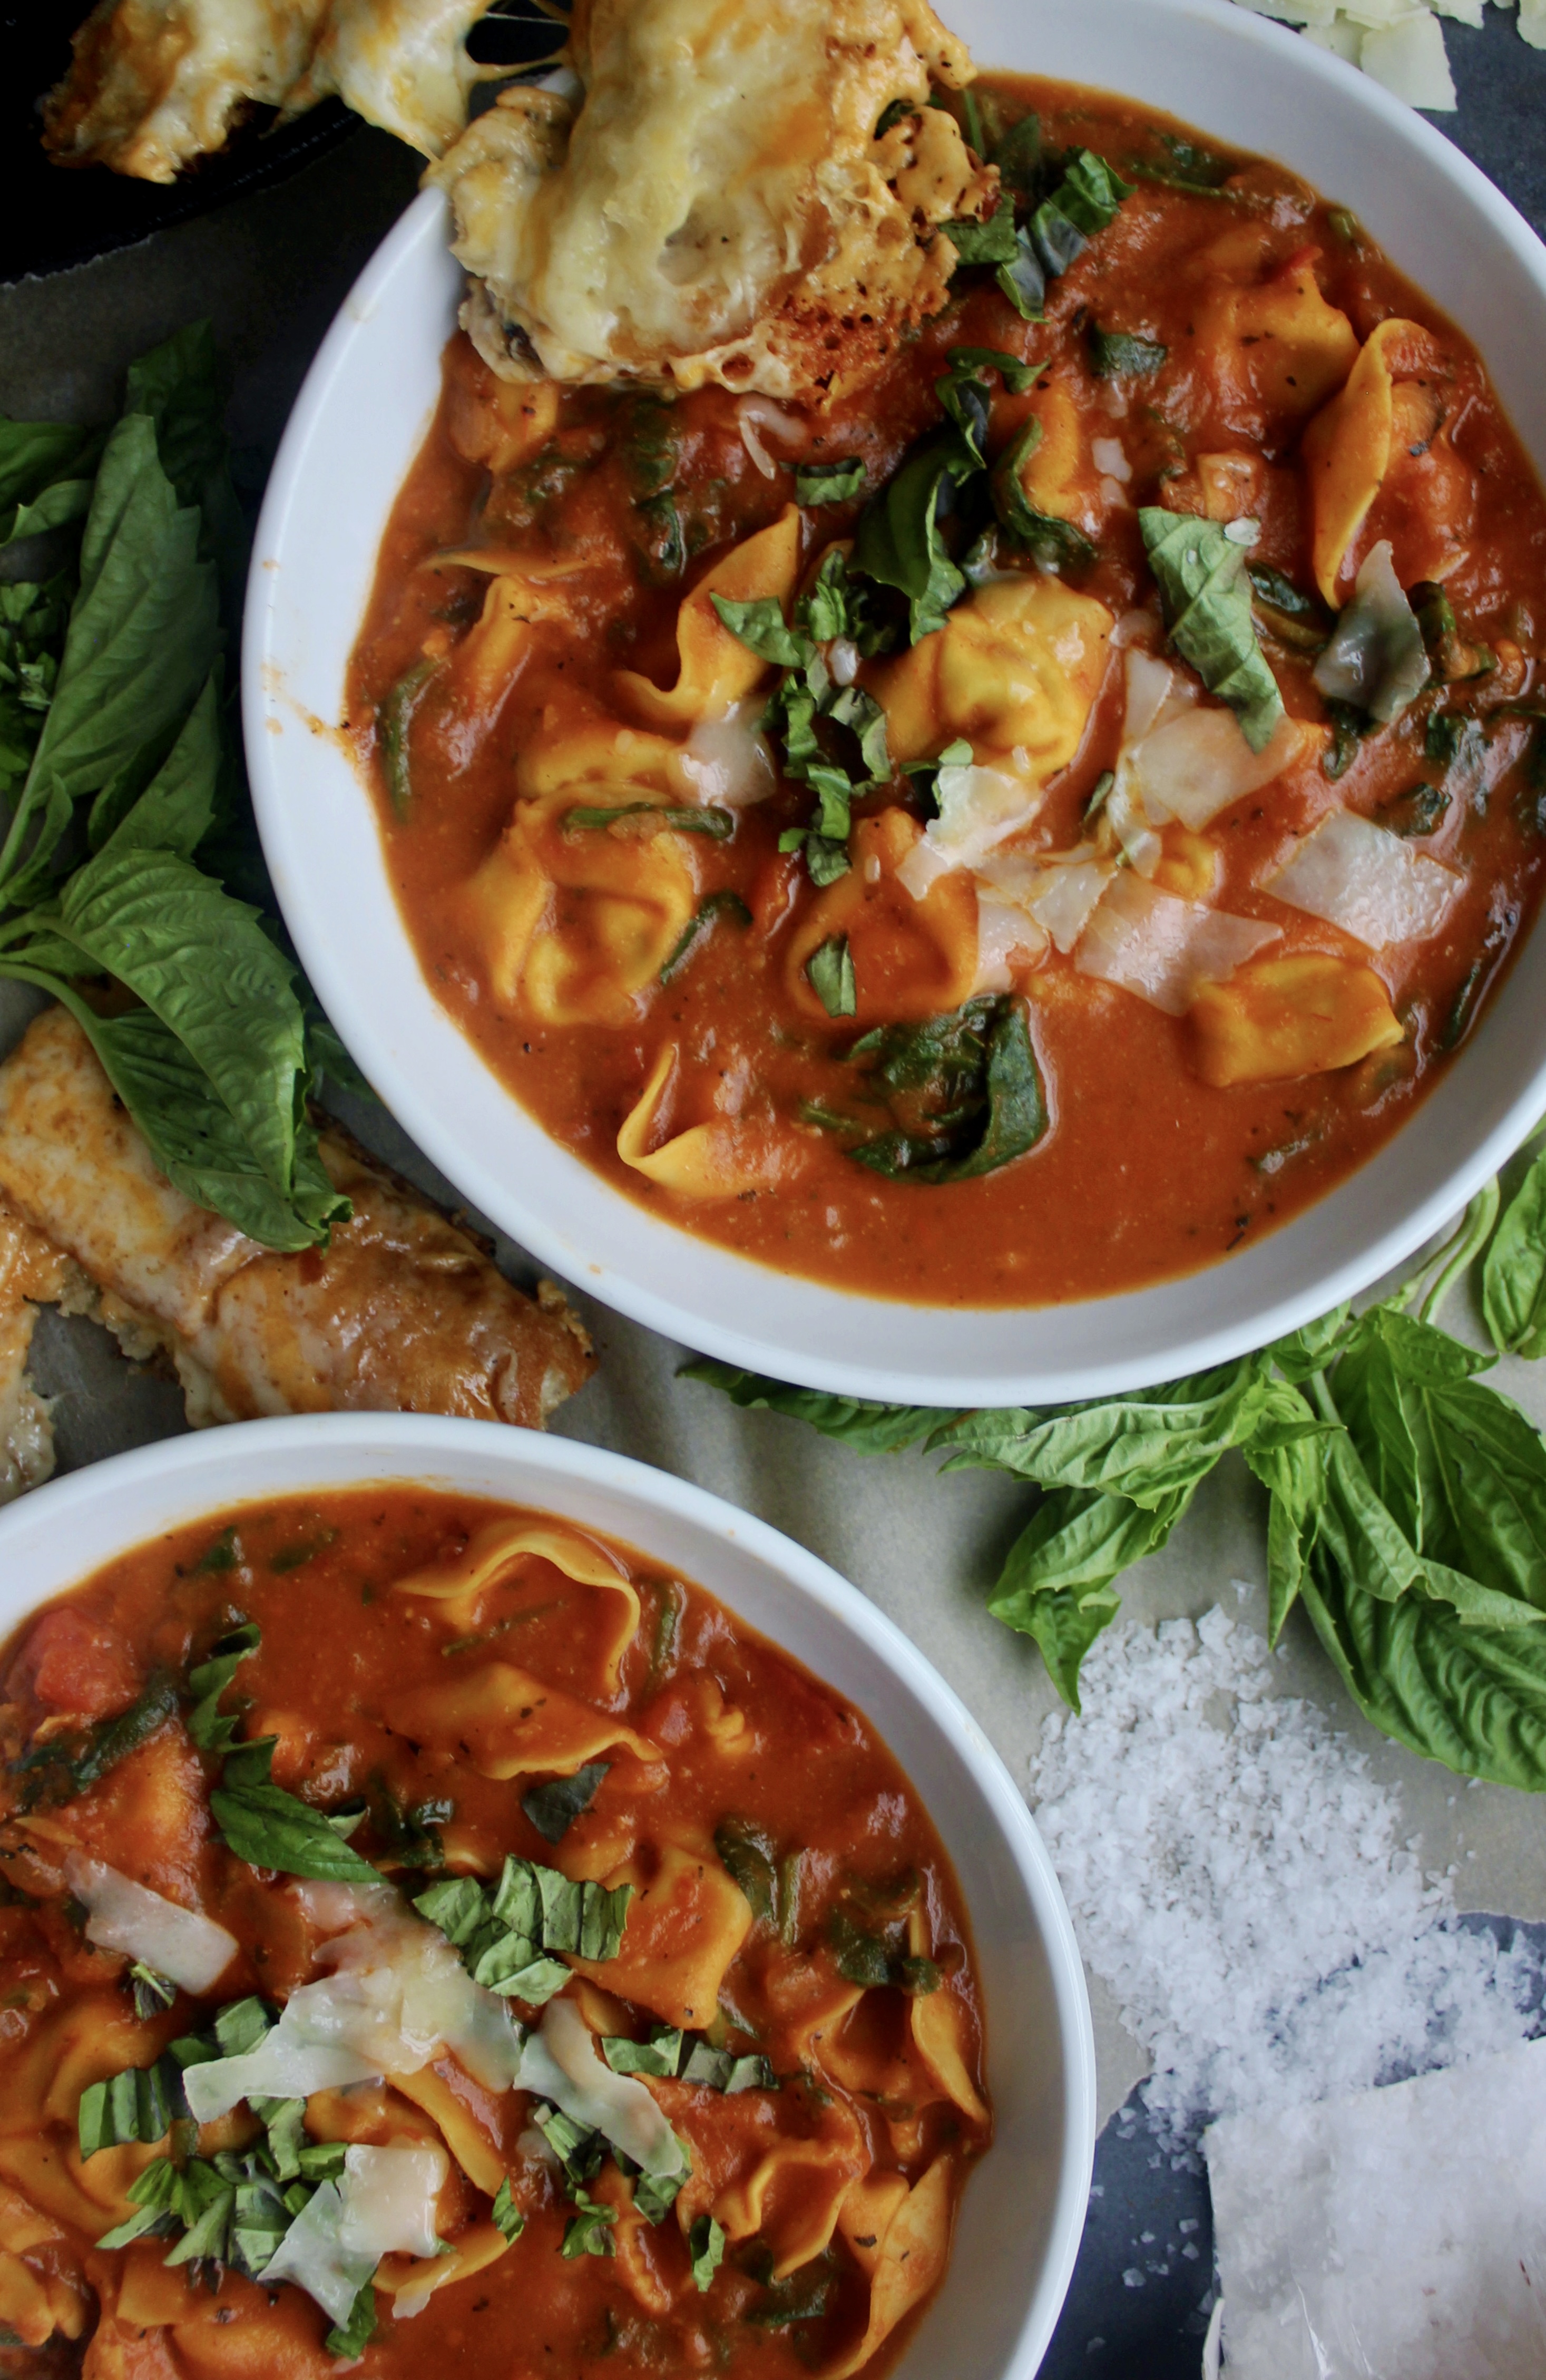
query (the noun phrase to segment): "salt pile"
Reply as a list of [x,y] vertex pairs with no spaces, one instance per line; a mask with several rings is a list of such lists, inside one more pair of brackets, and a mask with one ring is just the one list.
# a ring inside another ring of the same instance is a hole
[[1516,2048],[1543,2029],[1541,1962],[1523,1936],[1504,1953],[1489,1932],[1461,1927],[1448,1879],[1428,1879],[1400,1839],[1401,1807],[1314,1705],[1274,1695],[1274,1663],[1262,1636],[1216,1609],[1200,1621],[1116,1626],[1100,1638],[1082,1666],[1083,1716],[1051,1719],[1032,1774],[1032,1800],[1088,1962],[1116,1994],[1125,2022],[1154,2061],[1144,2096],[1152,2126],[1173,2147],[1188,2153],[1211,2119],[1274,2111]]

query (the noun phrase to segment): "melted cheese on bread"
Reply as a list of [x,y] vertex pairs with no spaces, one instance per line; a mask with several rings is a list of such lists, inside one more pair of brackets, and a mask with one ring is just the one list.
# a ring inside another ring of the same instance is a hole
[[[905,327],[941,308],[957,256],[943,223],[992,211],[997,177],[967,150],[952,115],[929,106],[930,77],[957,87],[972,79],[971,61],[923,0],[767,0],[727,9],[720,0],[577,0],[568,56],[584,91],[578,109],[553,91],[512,90],[473,124],[430,176],[449,191],[456,219],[455,251],[475,280],[463,322],[489,364],[506,376],[603,382],[627,373],[692,388],[709,382],[783,397],[836,393],[864,378]],[[876,129],[894,100],[909,109],[877,139]]]

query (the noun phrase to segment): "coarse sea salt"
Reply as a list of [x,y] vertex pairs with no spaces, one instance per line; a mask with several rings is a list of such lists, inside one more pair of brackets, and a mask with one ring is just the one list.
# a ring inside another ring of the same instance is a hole
[[1274,1665],[1262,1635],[1214,1609],[1202,1620],[1113,1627],[1086,1656],[1081,1683],[1083,1716],[1050,1719],[1031,1778],[1033,1804],[1089,1964],[1116,1995],[1124,2022],[1153,2060],[1142,2095],[1153,2131],[1189,2161],[1203,2125],[1217,2119],[1274,2111],[1514,2048],[1541,2032],[1542,1962],[1521,1930],[1506,1950],[1489,1931],[1461,1925],[1449,1881],[1427,1877],[1402,1839],[1400,1804],[1317,1706],[1274,1694]]

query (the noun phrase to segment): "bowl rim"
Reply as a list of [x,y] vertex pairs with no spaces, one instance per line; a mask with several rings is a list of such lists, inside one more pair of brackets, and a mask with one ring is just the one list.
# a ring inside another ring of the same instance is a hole
[[[1236,1360],[1317,1318],[1399,1267],[1467,1206],[1546,1111],[1546,1053],[1425,1194],[1342,1254],[1271,1261],[1384,1160],[1395,1188],[1400,1172],[1391,1160],[1492,1027],[1518,977],[1521,945],[1478,1034],[1389,1141],[1308,1208],[1248,1248],[1189,1273],[1132,1290],[1022,1307],[905,1304],[778,1269],[698,1236],[626,1195],[553,1140],[454,1025],[488,1090],[548,1153],[569,1160],[629,1249],[627,1264],[601,1259],[564,1225],[561,1186],[536,1199],[483,1158],[475,1130],[453,1128],[380,1015],[360,997],[329,929],[325,902],[306,888],[273,735],[286,699],[276,649],[276,586],[288,517],[302,488],[311,443],[356,341],[389,297],[394,277],[442,237],[447,201],[432,188],[420,192],[369,260],[319,347],[284,431],[260,515],[244,616],[242,713],[259,830],[287,925],[332,1021],[395,1119],[465,1197],[540,1262],[638,1323],[741,1370],[769,1374],[828,1394],[952,1409],[1008,1403],[1051,1404],[1129,1392]],[[1347,63],[1237,0],[1144,0],[1145,12],[1204,26],[1356,103],[1483,216],[1546,303],[1546,246],[1483,172],[1431,124]],[[1238,1286],[1238,1311],[1214,1321],[1155,1322],[1155,1308],[1224,1278]],[[992,1370],[959,1330],[951,1357],[919,1360],[917,1339],[947,1322],[976,1324],[996,1350]],[[654,1257],[687,1248],[710,1281],[694,1297],[656,1284]],[[448,1018],[429,990],[388,886],[401,951],[403,999]],[[737,1286],[755,1304],[778,1307],[817,1344],[737,1321]],[[1090,1315],[1111,1348],[1096,1355],[1069,1343],[1069,1320]],[[1065,1336],[1060,1354],[1037,1352],[1038,1324],[1055,1322]],[[1118,1309],[1133,1320],[1120,1341],[1109,1319]]]
[[[32,1612],[113,1560],[195,1518],[268,1495],[405,1481],[455,1489],[458,1470],[509,1475],[508,1500],[565,1513],[565,1489],[593,1488],[629,1509],[646,1532],[651,1520],[681,1524],[759,1562],[839,1627],[939,1734],[983,1798],[1024,1893],[1045,1961],[1061,2059],[1061,2140],[1041,2270],[1030,2293],[1000,2380],[1033,2380],[1061,2312],[1080,2247],[1094,2160],[1096,2080],[1093,2022],[1081,1956],[1051,1858],[1004,1761],[960,1696],[896,1623],[824,1560],[763,1521],[676,1475],[585,1442],[482,1421],[427,1415],[348,1412],[265,1418],[154,1441],[54,1480],[0,1511],[0,1642],[6,1641]],[[85,1559],[73,1552],[85,1516],[139,1511],[141,1518],[112,1528],[113,1549]],[[23,1551],[52,1582],[41,1589],[15,1585]],[[736,1608],[715,1579],[695,1582]],[[995,2010],[993,2021],[1011,2039],[1008,2010]]]

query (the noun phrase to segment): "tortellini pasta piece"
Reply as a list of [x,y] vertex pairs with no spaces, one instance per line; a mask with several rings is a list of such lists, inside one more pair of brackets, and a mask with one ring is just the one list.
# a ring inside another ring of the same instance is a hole
[[[848,2192],[867,2169],[870,2155],[857,2123],[850,2117],[845,2124],[829,2121],[822,2133],[808,2139],[782,2138],[762,2156],[749,2174],[719,2195],[714,2213],[732,2242],[759,2235],[773,2257],[772,2278],[780,2280],[826,2251],[833,2237]],[[834,2103],[827,2119],[838,2113],[839,2103]]]
[[761,684],[771,666],[726,627],[711,601],[714,595],[742,602],[771,598],[786,607],[794,591],[800,563],[801,516],[799,507],[791,503],[774,524],[740,543],[712,567],[679,607],[677,633],[680,671],[675,688],[664,692],[636,671],[616,672],[612,684],[617,697],[653,727],[685,730],[700,722],[719,719]]
[[747,1900],[711,1849],[697,1851],[669,1844],[640,1850],[631,1860],[600,1879],[610,1890],[626,1883],[635,1888],[618,1956],[601,1964],[574,1961],[576,1971],[600,1986],[683,2029],[701,2029],[713,2021],[724,1975],[750,1930],[753,1915]]
[[1420,325],[1395,316],[1378,325],[1361,350],[1341,392],[1311,422],[1303,440],[1312,503],[1312,564],[1319,591],[1330,605],[1338,605],[1338,585],[1358,537],[1390,469],[1396,416],[1396,371],[1429,354],[1432,342]]
[[[897,2206],[884,2233],[864,2252],[870,2262],[871,2296],[868,2325],[857,2345],[825,2370],[823,2380],[847,2380],[863,2369],[906,2314],[928,2294],[942,2275],[949,2251],[952,2159],[948,2153],[936,2157]],[[876,2209],[863,2200],[860,2220],[866,2222]],[[873,2235],[866,2231],[858,2235],[868,2242]]]
[[1012,758],[1015,771],[1032,785],[1043,785],[1076,756],[1105,673],[1113,620],[1105,606],[1066,587],[1057,578],[1027,573],[985,585],[950,612],[944,626],[874,674],[872,689],[886,710],[888,743],[894,759],[903,762],[935,753],[959,737],[969,739],[978,762]]
[[978,971],[977,895],[972,875],[960,869],[939,877],[920,900],[899,879],[898,872],[919,842],[923,831],[908,812],[895,808],[859,821],[853,832],[852,868],[819,895],[790,941],[784,965],[792,999],[814,1019],[827,1020],[827,1013],[811,986],[805,970],[815,952],[836,936],[847,937],[854,971],[856,1030],[879,1022],[923,1020],[958,1007],[972,995]]
[[1030,408],[1041,426],[1041,436],[1018,472],[1021,488],[1033,511],[1092,531],[1100,511],[1095,490],[1099,476],[1089,451],[1082,418],[1068,387],[1055,380]]
[[1218,1087],[1287,1079],[1340,1069],[1405,1039],[1382,978],[1366,964],[1321,952],[1306,952],[1257,962],[1239,970],[1227,983],[1203,984],[1193,1002],[1190,1017],[1197,1067],[1203,1079]]
[[476,1532],[459,1556],[394,1579],[392,1592],[421,1596],[446,1605],[444,1616],[457,1628],[471,1628],[481,1595],[516,1567],[535,1560],[550,1563],[570,1579],[617,1597],[599,1647],[602,1680],[608,1693],[616,1692],[622,1658],[640,1625],[640,1604],[636,1589],[610,1553],[574,1531],[535,1523],[502,1520]]
[[1309,416],[1346,380],[1358,354],[1358,337],[1347,315],[1325,300],[1309,261],[1290,262],[1263,283],[1236,286],[1216,278],[1217,268],[1235,260],[1253,268],[1260,254],[1260,234],[1253,225],[1240,249],[1233,234],[1196,261],[1214,268],[1206,291],[1196,302],[1196,357],[1213,379],[1224,415],[1241,429],[1253,428],[1264,412]]
[[500,844],[465,891],[498,1003],[543,1023],[623,1026],[635,1021],[639,995],[653,984],[695,912],[698,883],[689,837],[668,829],[622,836],[597,828],[565,832],[563,817],[574,807],[619,808],[641,800],[659,808],[658,796],[636,786],[586,784],[542,803],[521,803]]
[[772,1188],[793,1172],[801,1160],[798,1148],[769,1122],[721,1114],[690,1126],[653,1145],[681,1063],[675,1044],[661,1049],[639,1098],[620,1128],[616,1147],[622,1161],[659,1186],[688,1196],[721,1199]]
[[625,1724],[576,1700],[512,1664],[489,1661],[464,1676],[392,1698],[385,1708],[389,1725],[410,1739],[464,1753],[482,1774],[501,1780],[536,1771],[568,1775],[616,1746],[624,1746],[647,1763],[662,1756],[654,1745]]

